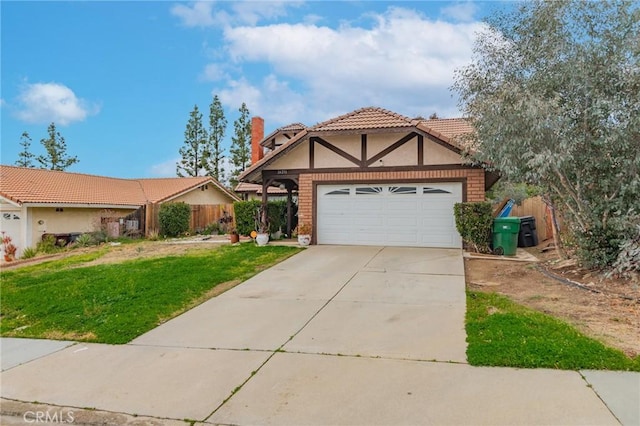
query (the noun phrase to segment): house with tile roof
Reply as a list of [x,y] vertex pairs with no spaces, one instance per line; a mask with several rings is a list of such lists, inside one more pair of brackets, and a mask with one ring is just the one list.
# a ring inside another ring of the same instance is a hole
[[81,233],[93,231],[107,209],[111,217],[123,218],[150,204],[160,204],[168,202],[185,202],[192,205],[207,205],[228,204],[240,200],[237,196],[211,177],[164,178],[152,179],[124,179],[68,172],[0,165],[0,230],[11,236],[20,250],[26,247],[34,247],[45,233]]
[[[262,200],[263,189],[262,185],[243,182],[239,182],[233,191],[243,200]],[[267,196],[270,201],[287,199],[287,190],[272,186],[268,186],[267,189]]]
[[279,145],[251,137],[256,152],[252,166],[239,176],[239,181],[264,186],[263,202],[266,202],[266,189],[273,186],[287,189],[288,193],[298,192],[298,221],[312,226],[312,244],[386,245],[432,247],[461,247],[462,242],[454,223],[453,204],[463,201],[483,201],[487,190],[499,179],[498,175],[466,162],[462,155],[465,134],[474,131],[469,122],[463,119],[412,119],[382,108],[366,107],[319,123],[310,127],[302,126]]

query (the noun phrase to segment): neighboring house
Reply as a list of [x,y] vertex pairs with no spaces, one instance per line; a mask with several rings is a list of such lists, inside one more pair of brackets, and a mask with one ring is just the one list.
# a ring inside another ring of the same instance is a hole
[[258,158],[239,178],[242,182],[287,188],[289,192],[298,191],[298,216],[300,223],[310,223],[313,229],[313,244],[386,245],[432,247],[461,247],[461,239],[455,227],[453,204],[463,201],[483,201],[487,190],[497,181],[498,175],[466,163],[461,154],[460,135],[472,131],[471,126],[463,119],[441,119],[427,120],[411,119],[381,108],[367,107],[302,129],[281,145],[266,145],[273,148],[261,159],[262,145],[254,146]]
[[146,205],[180,201],[195,205],[228,204],[240,199],[211,177],[140,179],[123,179],[83,174],[0,165],[0,229],[10,235],[20,251],[26,247],[34,247],[45,233],[66,233],[94,231],[108,213],[109,217],[126,217]]
[[[241,182],[234,189],[235,193],[243,200],[262,200],[263,189],[262,185]],[[281,189],[278,187],[271,186],[267,188],[268,200],[272,201],[277,200],[286,200],[287,194],[288,193],[286,189]]]

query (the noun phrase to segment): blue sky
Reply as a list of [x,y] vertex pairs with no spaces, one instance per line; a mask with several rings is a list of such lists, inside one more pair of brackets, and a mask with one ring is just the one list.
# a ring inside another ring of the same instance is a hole
[[251,114],[264,117],[266,133],[293,121],[311,125],[364,106],[377,106],[409,116],[427,116],[436,111],[440,117],[459,117],[456,100],[450,90],[454,70],[470,61],[474,34],[482,28],[481,18],[508,4],[472,2],[261,1],[257,2],[86,1],[70,2],[1,1],[1,164],[16,163],[21,133],[26,130],[32,136],[31,152],[40,155],[48,124],[55,121],[59,132],[65,137],[69,154],[80,158],[68,171],[127,178],[175,176],[175,166],[190,111],[196,103],[208,121],[208,108],[214,93],[220,96],[229,123],[225,143],[227,154],[240,104],[246,102]]

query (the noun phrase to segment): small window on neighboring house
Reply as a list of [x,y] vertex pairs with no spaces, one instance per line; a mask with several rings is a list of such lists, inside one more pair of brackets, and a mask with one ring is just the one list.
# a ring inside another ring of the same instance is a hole
[[356,188],[356,195],[367,195],[378,194],[382,192],[382,187],[359,187],[361,188]]
[[393,194],[417,194],[417,187],[389,187],[389,192]]
[[423,190],[423,194],[451,194],[451,192],[444,190],[435,188],[425,187]]
[[342,189],[338,189],[327,193],[326,195],[349,195],[350,193],[350,192],[349,188],[346,188]]
[[55,211],[58,212],[62,212],[65,210],[62,208],[56,208]]

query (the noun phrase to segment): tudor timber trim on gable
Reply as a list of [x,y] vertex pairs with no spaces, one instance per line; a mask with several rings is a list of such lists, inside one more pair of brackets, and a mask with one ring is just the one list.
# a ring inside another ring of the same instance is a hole
[[417,129],[406,132],[366,133],[356,134],[339,134],[318,136],[306,135],[296,145],[282,148],[287,150],[286,155],[274,156],[261,167],[260,174],[249,171],[243,176],[243,180],[261,182],[263,173],[276,170],[283,174],[287,171],[296,170],[296,173],[326,169],[343,169],[352,168],[360,170],[377,169],[383,167],[413,167],[417,168],[446,165],[454,167],[461,165],[460,149],[449,145]]

